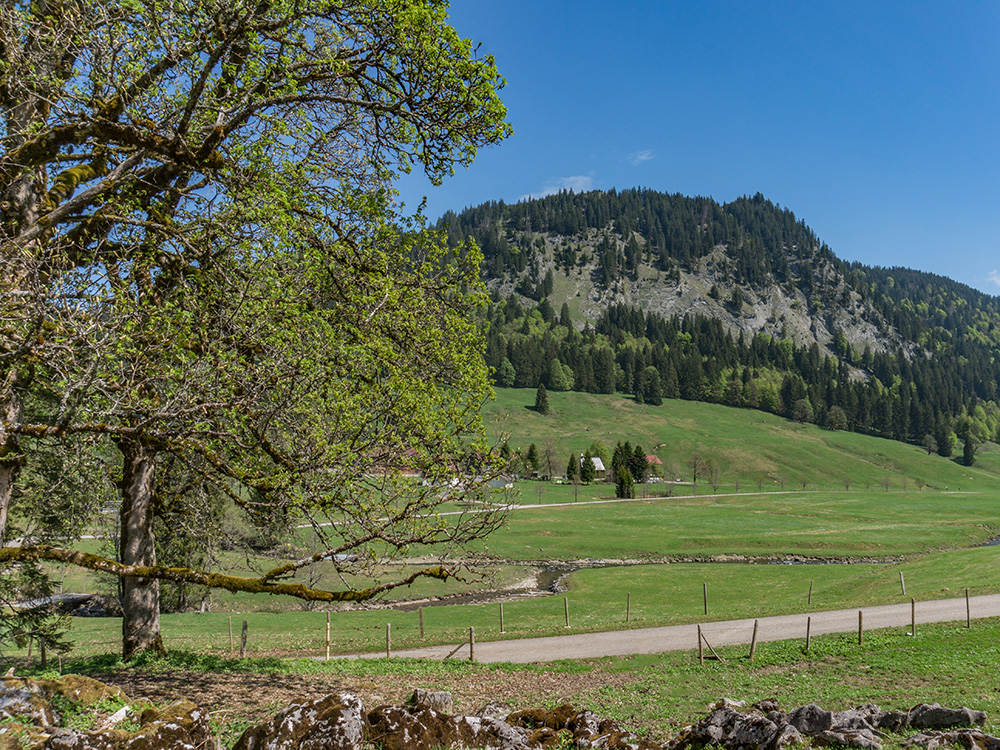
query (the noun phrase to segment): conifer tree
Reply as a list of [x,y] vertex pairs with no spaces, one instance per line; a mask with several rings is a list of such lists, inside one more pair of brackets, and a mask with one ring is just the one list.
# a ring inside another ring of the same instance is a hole
[[644,369],[642,373],[640,386],[641,398],[641,402],[655,406],[662,405],[662,396],[661,392],[659,371],[654,366],[649,366]]
[[617,473],[616,488],[616,497],[621,498],[629,499],[634,497],[634,489],[632,476],[627,466],[625,466]]
[[970,432],[965,435],[963,450],[963,464],[968,467],[973,465],[975,460],[975,455],[978,447],[976,443],[976,439]]
[[539,470],[539,455],[537,447],[535,443],[530,443],[525,459],[529,469],[536,472]]
[[581,462],[580,477],[582,482],[587,483],[594,482],[596,471],[593,461],[592,455],[589,449],[584,454]]
[[628,463],[628,467],[634,481],[640,483],[644,482],[649,468],[648,460],[644,451],[640,445],[636,445],[629,458]]
[[559,324],[564,327],[570,327],[572,323],[570,310],[568,304],[564,302],[561,307],[559,319]]
[[539,383],[536,393],[534,411],[544,415],[549,413],[549,407],[547,397],[547,392],[543,383]]

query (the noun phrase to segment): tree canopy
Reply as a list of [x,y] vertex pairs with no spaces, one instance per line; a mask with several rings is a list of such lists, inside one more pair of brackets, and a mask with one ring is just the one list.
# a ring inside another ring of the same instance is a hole
[[[448,24],[447,4],[436,0],[267,3],[136,0],[113,2],[7,2],[0,11],[0,98],[4,127],[0,143],[0,235],[4,265],[0,306],[0,544],[25,489],[23,471],[40,448],[102,439],[117,452],[121,536],[115,561],[48,545],[23,545],[0,550],[0,561],[63,560],[123,577],[123,653],[160,649],[157,580],[184,580],[238,590],[268,591],[327,601],[368,598],[406,579],[354,591],[318,592],[282,580],[312,562],[335,559],[344,572],[372,572],[376,561],[417,544],[461,544],[496,524],[490,513],[445,524],[433,515],[438,503],[479,493],[495,467],[478,412],[490,388],[473,311],[483,300],[475,246],[448,247],[420,221],[398,217],[391,181],[417,165],[435,182],[511,132],[498,93],[503,83],[493,63]],[[167,465],[178,461],[189,488],[208,485],[260,525],[305,520],[321,534],[320,552],[248,579],[156,564],[154,521],[163,512]],[[433,565],[417,574],[445,577],[453,572]],[[402,474],[423,474],[429,487],[418,488]],[[444,476],[467,478],[442,492]]]

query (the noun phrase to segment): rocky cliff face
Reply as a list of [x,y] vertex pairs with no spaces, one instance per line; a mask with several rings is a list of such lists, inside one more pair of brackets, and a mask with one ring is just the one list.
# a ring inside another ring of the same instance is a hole
[[[502,298],[516,293],[522,279],[543,277],[551,270],[554,281],[550,302],[557,312],[565,301],[575,311],[578,327],[588,320],[593,324],[605,309],[614,304],[626,304],[664,317],[698,315],[720,320],[726,330],[736,336],[742,331],[747,340],[759,332],[806,347],[815,342],[823,355],[831,355],[834,333],[839,331],[850,346],[860,353],[867,348],[874,352],[913,348],[849,285],[832,263],[817,259],[808,272],[825,278],[826,305],[793,283],[774,283],[754,287],[734,282],[730,269],[738,252],[721,245],[691,265],[690,271],[677,268],[671,275],[658,270],[648,263],[641,263],[636,273],[603,286],[594,253],[595,237],[573,239],[582,250],[581,257],[591,257],[588,263],[574,266],[567,275],[557,262],[559,247],[571,239],[547,234],[541,243],[532,243],[532,260],[523,273],[487,278],[487,288]],[[534,304],[525,297],[524,304]]]

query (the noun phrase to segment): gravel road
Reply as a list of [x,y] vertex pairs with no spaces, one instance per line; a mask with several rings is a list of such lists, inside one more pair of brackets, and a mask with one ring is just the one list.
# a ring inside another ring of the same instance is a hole
[[[697,624],[684,625],[500,641],[484,641],[475,643],[475,660],[484,663],[500,662],[527,663],[571,659],[656,653],[697,649]],[[858,631],[859,609],[849,609],[759,618],[758,642],[805,638],[807,619],[811,618],[811,635]],[[755,621],[751,619],[702,623],[704,638],[714,647],[750,643]],[[918,633],[921,623],[966,620],[966,598],[916,602],[916,617]],[[909,629],[911,621],[911,605],[907,603],[863,608],[863,630],[897,627]],[[987,595],[969,598],[969,611],[973,619],[1000,615],[1000,595]],[[457,644],[392,651],[393,656],[443,659]],[[383,652],[360,655],[359,659],[385,657]],[[467,646],[456,653],[455,658],[468,658]]]

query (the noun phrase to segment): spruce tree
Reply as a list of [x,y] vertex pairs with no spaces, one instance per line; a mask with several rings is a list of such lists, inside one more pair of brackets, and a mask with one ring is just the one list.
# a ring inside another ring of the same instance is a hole
[[629,499],[634,497],[634,492],[633,479],[630,470],[625,466],[619,472],[617,476],[616,487],[616,497]]
[[628,467],[634,481],[640,483],[644,482],[649,469],[649,464],[645,453],[641,445],[636,445],[628,460]]
[[566,471],[567,481],[575,482],[579,474],[579,470],[578,466],[579,462],[579,457],[575,454],[571,454],[567,466]]
[[526,460],[529,470],[537,472],[539,468],[539,456],[536,444],[532,443],[529,446],[526,456]]
[[623,444],[619,441],[618,441],[612,455],[611,466],[612,472],[614,476],[617,476],[622,469],[627,465],[627,460]]
[[655,406],[662,405],[662,397],[659,372],[654,366],[648,366],[642,372],[640,388],[641,398],[641,402]]
[[594,481],[596,470],[592,459],[592,455],[589,448],[584,454],[581,464],[580,473],[581,482],[588,483]]
[[935,437],[937,444],[937,450],[939,455],[946,458],[952,456],[952,439],[950,426],[947,419],[941,419],[936,427]]
[[564,302],[562,305],[559,318],[559,324],[564,327],[570,327],[572,323],[570,310],[568,304]]
[[546,390],[543,383],[539,383],[536,393],[534,410],[543,415],[548,414],[549,409]]
[[975,460],[975,455],[977,448],[975,437],[969,431],[965,437],[963,451],[963,464],[968,467],[973,465]]

